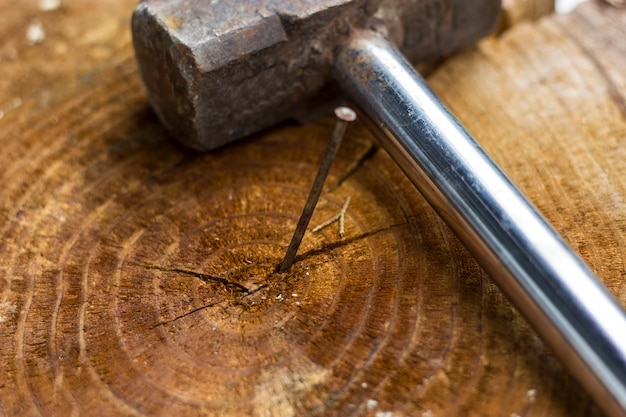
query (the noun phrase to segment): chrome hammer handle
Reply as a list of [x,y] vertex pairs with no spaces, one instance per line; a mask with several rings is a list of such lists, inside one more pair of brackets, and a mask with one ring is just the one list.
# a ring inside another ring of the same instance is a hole
[[348,96],[374,126],[384,148],[452,229],[518,309],[557,353],[571,372],[592,395],[600,407],[611,416],[626,416],[626,316],[624,311],[584,263],[565,243],[533,206],[501,171],[472,137],[449,112],[410,65],[393,46],[371,31],[357,32],[338,54],[334,76]]

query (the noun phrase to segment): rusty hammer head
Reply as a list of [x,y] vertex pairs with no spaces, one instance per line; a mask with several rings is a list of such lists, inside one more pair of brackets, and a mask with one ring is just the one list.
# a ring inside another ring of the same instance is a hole
[[500,0],[142,0],[134,12],[132,23],[134,46],[141,74],[151,103],[159,117],[173,135],[186,146],[200,150],[210,150],[263,129],[295,115],[332,85],[332,70],[336,51],[356,30],[367,29],[380,33],[399,48],[411,62],[438,58],[480,38],[492,29],[499,14]]

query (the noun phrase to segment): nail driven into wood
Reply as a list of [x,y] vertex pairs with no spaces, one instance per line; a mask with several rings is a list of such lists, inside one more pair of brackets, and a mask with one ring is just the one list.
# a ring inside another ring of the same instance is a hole
[[351,108],[341,106],[335,109],[335,113],[337,121],[327,147],[316,177],[290,243],[287,249],[286,254],[278,272],[282,273],[289,269],[293,263],[296,255],[322,191],[324,183],[327,177],[349,123],[356,120],[356,114]]

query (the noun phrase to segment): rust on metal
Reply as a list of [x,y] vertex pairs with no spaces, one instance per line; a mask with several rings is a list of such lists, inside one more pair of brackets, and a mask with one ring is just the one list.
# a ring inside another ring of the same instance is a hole
[[300,113],[323,92],[332,91],[331,75],[335,50],[356,30],[365,29],[375,30],[397,45],[406,56],[414,62],[441,57],[480,38],[490,31],[498,16],[500,5],[499,0],[336,0],[243,0],[237,1],[215,0],[142,0],[135,10],[132,23],[134,44],[139,67],[152,106],[169,131],[184,145],[199,150],[210,150],[255,132]]

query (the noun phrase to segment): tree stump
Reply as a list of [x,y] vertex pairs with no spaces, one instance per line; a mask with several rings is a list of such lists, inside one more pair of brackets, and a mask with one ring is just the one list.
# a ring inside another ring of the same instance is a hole
[[[294,266],[285,274],[275,274],[299,216],[333,123],[329,118],[307,126],[283,125],[210,154],[196,154],[175,145],[150,111],[136,71],[128,27],[135,0],[36,2],[0,1],[0,178],[0,376],[0,416],[109,415],[243,416],[360,415],[371,416],[600,416],[596,406],[495,286],[361,125],[351,126],[312,221],[316,225],[337,213],[350,196],[343,238],[334,226],[306,235]],[[626,305],[625,235],[626,231],[626,74],[626,10],[588,3],[571,14],[518,25],[447,61],[428,81],[503,168],[592,267],[622,304]]]

